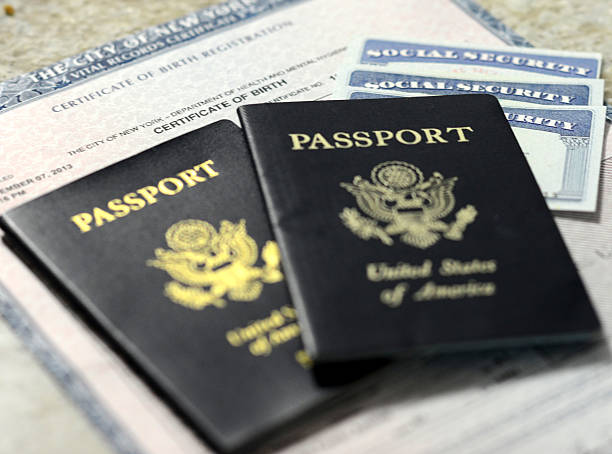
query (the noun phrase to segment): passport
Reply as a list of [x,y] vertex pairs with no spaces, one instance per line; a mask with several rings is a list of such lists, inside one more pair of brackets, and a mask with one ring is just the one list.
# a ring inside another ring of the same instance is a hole
[[421,98],[359,100],[250,105],[238,110],[257,169],[273,228],[282,252],[288,285],[297,309],[307,354],[320,363],[454,350],[555,343],[597,338],[600,328],[599,320],[522,152],[496,99],[489,95],[458,95]]
[[97,323],[99,332],[145,377],[192,426],[220,451],[246,449],[330,396],[336,388],[319,388],[310,369],[310,361],[303,351],[295,311],[291,305],[277,245],[271,231],[249,153],[240,128],[229,121],[221,121],[165,143],[81,179],[12,210],[0,219],[8,240],[25,250],[40,266],[42,274],[61,286],[76,308]]

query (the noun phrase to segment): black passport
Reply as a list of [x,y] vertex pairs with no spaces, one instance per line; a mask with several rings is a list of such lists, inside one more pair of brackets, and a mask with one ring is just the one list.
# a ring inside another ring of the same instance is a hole
[[488,94],[399,99],[264,104],[240,107],[239,112],[263,190],[272,225],[282,250],[289,288],[299,314],[307,353],[320,362],[435,351],[591,339],[600,329],[599,321],[521,150],[496,99]]
[[320,389],[313,379],[309,359],[303,351],[295,311],[291,305],[277,246],[273,238],[250,157],[241,130],[230,121],[221,121],[163,144],[86,177],[10,211],[0,219],[9,239],[18,240],[95,320],[190,422],[218,449],[229,451],[248,446],[264,435],[328,397],[331,391]]

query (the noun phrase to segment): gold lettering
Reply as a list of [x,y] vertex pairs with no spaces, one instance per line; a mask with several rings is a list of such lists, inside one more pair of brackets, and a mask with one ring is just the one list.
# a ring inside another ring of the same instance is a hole
[[357,147],[364,148],[369,147],[373,145],[373,141],[369,138],[369,133],[365,131],[357,131],[353,133],[353,138],[355,141],[355,146]]
[[156,203],[157,199],[154,196],[159,192],[157,188],[153,186],[147,186],[145,187],[137,190],[136,192],[142,196],[147,202],[150,205]]
[[[183,181],[177,178],[171,177],[160,180],[158,184],[159,192],[166,195],[174,195],[178,193],[183,189],[184,185]],[[168,182],[176,187],[173,189],[168,189],[167,184]]]
[[94,218],[88,213],[81,213],[71,217],[71,220],[80,230],[83,233],[87,232],[91,230],[91,226],[90,225]]
[[473,132],[473,131],[472,127],[466,126],[464,127],[450,127],[446,128],[446,132],[456,131],[458,136],[458,141],[456,142],[469,142],[469,138],[468,140],[465,135],[464,130],[467,131]]
[[314,364],[313,360],[310,357],[304,350],[300,350],[295,353],[295,358],[298,363],[305,369],[311,369]]
[[442,132],[440,129],[434,128],[424,128],[421,130],[425,133],[426,139],[426,143],[429,144],[436,143],[437,140],[440,143],[448,143],[448,141],[441,137]]
[[292,339],[298,337],[300,333],[300,328],[295,322],[286,326],[270,332],[269,337],[269,341],[272,346],[277,346],[287,342]]
[[394,135],[392,131],[384,130],[374,130],[373,132],[376,138],[377,143],[376,144],[377,147],[385,146],[389,145],[385,142],[393,138]]
[[464,262],[453,259],[443,259],[439,271],[440,275],[445,276],[477,274],[486,274],[495,273],[497,270],[497,262],[494,260],[487,260],[483,261],[475,259],[468,262]]
[[470,280],[466,283],[446,285],[439,285],[432,281],[425,283],[418,291],[413,294],[414,301],[425,301],[441,299],[456,299],[493,296],[496,292],[496,285],[492,282],[479,282],[474,280]]
[[[408,145],[413,145],[418,143],[421,142],[422,138],[420,134],[416,131],[409,129],[404,129],[396,132],[395,137],[398,142]],[[414,139],[410,142],[403,138],[404,133],[409,133],[413,135]]]
[[197,174],[196,170],[192,169],[188,169],[176,175],[181,178],[189,187],[194,187],[197,183],[206,181],[206,178],[202,177]]
[[346,132],[337,132],[332,135],[335,142],[334,145],[338,148],[344,148],[342,149],[354,147],[353,146],[353,142],[350,138],[350,134]]
[[274,310],[271,314],[271,320],[274,326],[276,327],[280,326],[285,323],[285,320],[282,314],[278,310]]
[[384,262],[378,263],[369,263],[366,267],[366,273],[367,279],[373,282],[397,280],[410,279],[417,279],[429,277],[432,275],[432,261],[427,259],[420,265],[413,265],[399,261],[396,265],[391,266]]
[[310,137],[306,134],[289,134],[290,137],[292,141],[292,150],[303,150],[304,148],[303,144],[304,145],[310,141]]
[[123,204],[121,199],[114,199],[110,201],[107,205],[110,210],[113,210],[113,215],[117,217],[123,217],[130,213],[130,209],[127,205]]
[[318,144],[322,144],[324,149],[332,149],[334,148],[325,138],[321,133],[316,133],[313,137],[311,143],[308,148],[311,149],[319,149]]
[[283,316],[287,318],[287,319],[294,320],[297,318],[297,314],[295,309],[293,307],[287,306],[282,306],[281,308],[281,312]]
[[261,330],[259,326],[260,325],[251,325],[240,330],[240,335],[243,340],[246,341],[250,340],[256,337],[260,334]]
[[131,210],[133,211],[137,211],[143,208],[147,205],[145,201],[143,199],[139,198],[137,194],[135,193],[128,193],[123,197],[123,201],[130,206]]
[[240,337],[236,332],[232,330],[233,331],[229,331],[226,333],[226,337],[227,341],[233,346],[238,347],[244,344],[243,343]]
[[249,351],[255,356],[267,356],[271,353],[272,347],[269,342],[265,336],[260,336],[257,340],[250,343],[249,347]]
[[238,327],[228,331],[225,334],[226,339],[229,344],[235,347],[239,347],[248,344],[248,348],[250,353],[255,356],[268,356],[275,347],[300,337],[300,328],[296,321],[296,312],[293,307],[286,305],[271,311],[268,317],[254,321],[243,327]]
[[126,194],[121,198],[113,199],[107,202],[106,207],[110,212],[98,207],[94,207],[91,213],[82,213],[74,215],[70,219],[83,233],[91,231],[94,225],[99,227],[118,218],[125,217],[132,211],[137,211],[149,205],[155,204],[158,200],[157,195],[161,194],[172,196],[182,191],[185,186],[192,187],[201,182],[206,182],[207,178],[197,174],[200,168],[210,179],[221,174],[213,168],[214,162],[210,159],[191,168],[178,173],[177,177],[170,177],[160,180],[156,186],[150,185]]
[[384,289],[380,294],[380,299],[382,303],[390,307],[394,308],[398,307],[402,304],[404,296],[409,287],[407,283],[398,283],[394,288],[390,289]]
[[[292,141],[292,150],[304,150],[306,146],[309,150],[328,149],[346,149],[354,147],[365,148],[374,146],[379,147],[386,147],[394,140],[399,143],[406,145],[414,145],[423,142],[427,144],[448,143],[450,139],[441,128],[420,128],[418,129],[403,129],[395,131],[387,130],[359,131],[350,132],[340,131],[332,133],[330,140],[321,133],[315,133],[312,137],[307,134],[289,134]],[[468,126],[460,127],[446,127],[446,134],[456,132],[456,138],[452,138],[457,142],[469,142],[466,132],[474,132],[473,128]]]
[[219,174],[219,172],[218,172],[211,167],[214,163],[212,160],[208,160],[194,167],[195,171],[199,168],[200,168],[205,171],[210,178],[220,175]]
[[96,226],[100,227],[101,226],[106,222],[113,222],[116,218],[116,217],[98,207],[94,207],[93,211],[93,215],[94,221]]

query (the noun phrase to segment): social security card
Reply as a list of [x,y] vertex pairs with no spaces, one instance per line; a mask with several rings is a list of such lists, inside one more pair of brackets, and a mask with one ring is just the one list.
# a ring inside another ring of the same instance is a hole
[[592,107],[558,108],[524,108],[504,107],[503,110],[526,157],[550,208],[554,210],[571,211],[596,211],[606,111],[604,106]]
[[496,68],[522,71],[550,76],[592,79],[598,78],[600,74],[602,56],[598,53],[574,52],[546,49],[539,49],[519,47],[502,47],[478,46],[440,42],[426,42],[408,39],[396,39],[369,37],[364,37],[354,40],[349,51],[350,64],[385,65],[399,63],[407,63],[432,64],[439,63]]
[[[503,110],[524,153],[550,209],[559,211],[596,212],[605,122],[606,108],[602,106],[552,107],[510,107],[501,102]],[[347,89],[342,96],[339,92],[335,98],[357,100],[362,99],[411,97],[420,95],[374,91],[376,90]]]
[[[395,63],[384,66],[385,71],[397,71],[403,73],[425,74],[431,76],[460,78],[462,77],[487,79],[488,78],[496,78],[502,80],[533,82],[563,83],[565,81],[578,81],[582,78],[571,78],[547,75],[531,72],[502,68],[488,66],[468,65],[440,63]],[[375,68],[380,68],[382,67],[371,65]]]
[[457,78],[408,73],[362,65],[346,68],[340,72],[337,82],[337,90],[358,88],[379,90],[387,92],[400,92],[406,94],[443,95],[478,93],[486,93],[491,94],[504,101],[509,105],[522,106],[529,104],[552,106],[603,105],[603,80],[589,79],[568,79],[552,83],[542,82],[529,82],[488,78],[465,77]]

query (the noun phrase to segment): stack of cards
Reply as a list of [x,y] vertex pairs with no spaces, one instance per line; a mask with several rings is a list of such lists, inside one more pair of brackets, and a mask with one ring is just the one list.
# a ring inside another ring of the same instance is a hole
[[453,94],[488,93],[498,98],[527,159],[550,209],[555,210],[592,212],[596,210],[600,166],[606,111],[603,105],[603,80],[598,79],[601,65],[601,54],[512,47],[495,48],[445,43],[420,42],[413,40],[374,38],[362,38],[352,43],[347,64],[339,74],[335,99],[352,99]]

